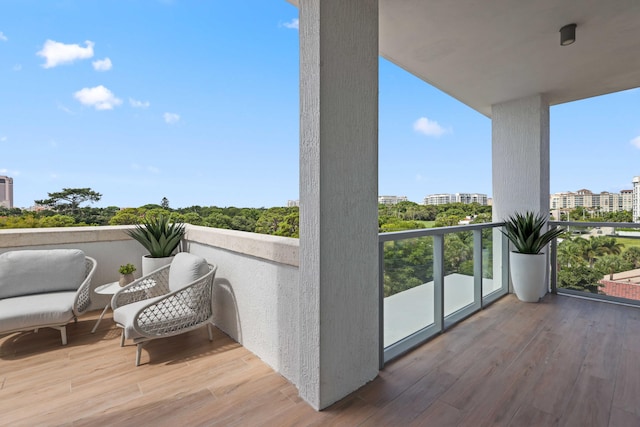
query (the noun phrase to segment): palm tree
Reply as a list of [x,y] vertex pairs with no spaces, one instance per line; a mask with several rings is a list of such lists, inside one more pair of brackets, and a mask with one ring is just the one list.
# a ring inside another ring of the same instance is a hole
[[566,239],[558,244],[558,250],[557,257],[559,265],[563,267],[574,267],[584,262],[583,257],[581,245],[570,239]]
[[613,274],[617,272],[624,271],[628,266],[628,265],[621,256],[617,255],[607,254],[598,259],[595,264],[595,269],[604,274],[609,274],[609,280],[613,280]]
[[640,267],[640,247],[634,246],[627,248],[623,255],[624,260],[632,264],[633,268],[635,269]]
[[606,254],[606,249],[602,247],[602,242],[599,237],[595,238],[585,239],[580,238],[575,240],[577,244],[578,243],[581,249],[584,260],[588,262],[590,268],[593,268],[595,262],[598,256]]
[[615,255],[620,255],[625,244],[619,243],[614,237],[599,236],[594,239],[599,239],[601,245],[604,249],[605,253]]

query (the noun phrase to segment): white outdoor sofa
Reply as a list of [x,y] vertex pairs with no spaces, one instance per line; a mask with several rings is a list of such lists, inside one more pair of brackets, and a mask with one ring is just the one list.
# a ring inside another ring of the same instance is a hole
[[0,255],[0,334],[31,330],[36,331],[41,328],[48,327],[60,330],[63,345],[67,345],[66,324],[87,310],[90,305],[90,282],[96,268],[96,262],[93,258],[86,256],[83,251],[76,249],[54,249],[50,250],[23,250],[6,252]]

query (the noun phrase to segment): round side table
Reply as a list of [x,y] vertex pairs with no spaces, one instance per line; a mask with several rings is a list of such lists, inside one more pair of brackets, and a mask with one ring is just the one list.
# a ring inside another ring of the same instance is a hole
[[[121,288],[118,281],[99,286],[95,290],[96,294],[106,295],[110,295],[112,296]],[[91,333],[95,333],[96,330],[106,312],[110,306],[110,301],[104,308],[95,325],[91,331]]]

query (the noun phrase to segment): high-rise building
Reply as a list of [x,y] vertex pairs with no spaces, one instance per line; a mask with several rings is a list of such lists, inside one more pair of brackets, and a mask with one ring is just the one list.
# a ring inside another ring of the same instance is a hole
[[632,211],[634,190],[623,190],[619,193],[612,193],[608,192],[594,193],[586,189],[582,189],[575,192],[567,192],[555,193],[550,195],[550,210],[564,211],[574,209],[577,207],[582,207],[592,212],[604,212]]
[[299,200],[288,200],[287,203],[287,207],[299,207]]
[[632,180],[633,185],[632,204],[633,205],[632,210],[632,216],[634,222],[640,222],[640,176],[635,176]]
[[9,177],[5,176],[0,176],[0,207],[13,208],[13,179]]

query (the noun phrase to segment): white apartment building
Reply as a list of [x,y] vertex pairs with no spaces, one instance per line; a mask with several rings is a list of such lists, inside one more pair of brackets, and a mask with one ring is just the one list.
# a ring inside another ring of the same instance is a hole
[[7,176],[0,176],[0,207],[13,208],[13,179]]
[[408,200],[407,196],[391,196],[385,195],[387,196],[379,196],[378,199],[378,203],[381,204],[390,205],[394,205],[400,202],[407,201],[409,201]]
[[587,189],[582,189],[575,192],[565,192],[555,193],[550,195],[550,210],[570,210],[579,207],[583,207],[592,212],[614,212],[633,209],[633,203],[635,190],[623,190],[619,193],[612,193],[608,192],[594,193]]
[[299,207],[299,200],[288,200],[287,203],[287,207]]
[[381,205],[395,205],[401,202],[407,202],[410,200],[405,196],[378,196],[378,204]]
[[438,205],[452,203],[462,203],[466,204],[477,203],[481,205],[488,205],[488,198],[486,194],[474,193],[456,193],[454,194],[433,194],[429,195],[424,198],[423,204],[428,205]]
[[632,180],[633,185],[632,196],[632,216],[634,222],[640,222],[640,176],[635,176]]

